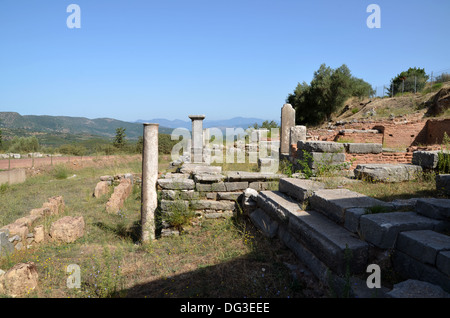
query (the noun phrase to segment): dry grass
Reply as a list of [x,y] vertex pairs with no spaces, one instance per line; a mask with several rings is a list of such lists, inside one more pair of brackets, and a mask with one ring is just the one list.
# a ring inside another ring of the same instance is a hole
[[[6,187],[2,192],[1,210],[6,212],[0,220],[0,227],[28,213],[31,209],[39,207],[51,196],[63,195],[66,207],[63,215],[83,215],[86,225],[85,236],[71,244],[42,243],[31,248],[0,259],[0,268],[6,271],[16,263],[31,261],[36,264],[39,276],[38,288],[30,292],[28,297],[50,298],[145,297],[321,297],[325,295],[320,285],[298,262],[291,252],[276,240],[270,240],[263,236],[246,220],[238,218],[215,220],[200,220],[186,227],[181,236],[160,238],[150,244],[142,245],[138,242],[138,235],[140,216],[140,187],[136,185],[119,214],[109,214],[105,212],[106,197],[96,199],[91,196],[100,175],[132,172],[139,173],[141,168],[140,160],[122,160],[118,162],[100,162],[96,165],[69,170],[77,176],[69,179],[56,179],[50,171],[42,171],[22,184]],[[68,276],[66,269],[69,264],[78,264],[81,269],[81,289],[69,289],[66,284]],[[298,279],[294,279],[286,264],[296,265]],[[161,160],[161,169],[168,169],[168,162]]]

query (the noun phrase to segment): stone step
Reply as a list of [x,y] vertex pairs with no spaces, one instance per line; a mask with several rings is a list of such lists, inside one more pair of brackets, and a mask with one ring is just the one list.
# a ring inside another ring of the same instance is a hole
[[368,257],[369,245],[358,238],[347,230],[330,220],[322,214],[316,211],[303,211],[296,201],[280,192],[262,191],[258,197],[258,206],[268,214],[271,219],[275,218],[282,221],[296,239],[303,243],[309,250],[313,251],[317,258],[326,264],[330,269],[339,274],[344,274],[348,264],[352,273],[360,273],[366,269]]
[[404,231],[425,230],[432,230],[439,231],[443,229],[444,223],[443,221],[436,220],[425,217],[413,212],[392,212],[390,213],[384,213],[368,214],[360,216],[360,235],[368,242],[380,248],[386,249],[395,247],[397,239],[399,233]]
[[279,180],[279,191],[286,194],[295,199],[299,201],[303,201],[308,199],[316,190],[322,189],[326,188],[324,184],[320,182],[311,180],[294,178],[283,178]]
[[450,222],[450,199],[423,198],[416,200],[415,210],[417,213],[425,216],[431,218]]
[[313,194],[309,199],[311,209],[321,212],[329,218],[339,224],[344,224],[345,220],[345,211],[352,208],[360,208],[383,207],[387,210],[391,209],[394,210],[393,205],[377,199],[372,198],[362,194],[345,189],[322,189],[314,192]]
[[416,259],[423,263],[435,266],[442,272],[449,275],[450,271],[450,268],[440,268],[441,263],[436,261],[442,257],[440,254],[445,255],[445,252],[450,251],[450,236],[439,233],[429,230],[419,230],[417,231],[407,231],[399,234],[396,246],[398,250]]

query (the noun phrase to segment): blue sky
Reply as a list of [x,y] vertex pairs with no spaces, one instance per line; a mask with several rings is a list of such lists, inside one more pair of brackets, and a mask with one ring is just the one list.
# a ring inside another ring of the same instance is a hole
[[[227,119],[238,116],[278,120],[287,95],[293,91],[298,82],[309,81],[322,62],[334,68],[346,63],[355,77],[362,78],[374,86],[388,84],[398,73],[411,67],[423,67],[429,73],[449,68],[450,0],[419,1],[415,0],[307,0],[159,0],[1,0],[0,7],[0,111],[15,111],[21,114],[78,116],[92,118],[107,117],[129,121],[157,118],[189,120],[189,114],[204,114],[210,120]],[[66,24],[67,8],[72,2],[81,8],[81,29],[69,29]],[[381,11],[381,29],[369,29],[366,24],[368,4],[379,4]]]

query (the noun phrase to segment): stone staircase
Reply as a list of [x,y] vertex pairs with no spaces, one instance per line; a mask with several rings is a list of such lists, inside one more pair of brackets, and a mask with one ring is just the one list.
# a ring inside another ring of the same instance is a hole
[[[338,295],[342,295],[350,287],[350,296],[363,297],[370,297],[376,294],[380,297],[389,296],[389,289],[384,287],[373,291],[367,288],[365,280],[369,275],[366,271],[369,264],[377,264],[391,260],[388,252],[394,251],[394,260],[400,260],[393,266],[407,278],[435,283],[450,293],[449,261],[450,247],[450,237],[437,232],[449,231],[450,211],[449,200],[426,200],[418,199],[412,211],[397,211],[399,205],[382,201],[345,189],[325,189],[324,185],[316,181],[292,178],[281,178],[278,191],[261,191],[257,198],[257,209],[249,215],[254,224],[267,236],[280,238],[317,277]],[[427,236],[420,245],[424,253],[416,253],[411,242]],[[419,263],[417,270],[411,270],[411,262]],[[397,240],[400,236],[400,250],[396,254]],[[429,255],[421,260],[420,255]],[[385,213],[374,213],[381,210]],[[403,269],[409,266],[408,270]]]

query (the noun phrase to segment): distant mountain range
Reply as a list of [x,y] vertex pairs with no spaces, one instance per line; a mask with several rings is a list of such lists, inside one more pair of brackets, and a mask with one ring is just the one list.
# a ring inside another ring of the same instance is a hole
[[[246,129],[250,126],[252,126],[256,123],[260,126],[266,119],[255,118],[237,117],[233,117],[235,118],[224,120],[208,120],[206,117],[203,123],[203,128],[210,128],[214,127],[223,130],[226,128],[241,128]],[[146,122],[151,123],[157,123],[161,126],[175,129],[176,128],[185,128],[191,130],[192,128],[192,124],[191,120],[170,120],[158,118],[157,119],[145,120],[137,120],[136,123],[142,123]],[[278,125],[281,122],[276,121]]]
[[[141,120],[134,122],[130,122],[107,118],[90,119],[82,117],[56,116],[40,115],[21,115],[16,112],[0,112],[0,128],[25,131],[27,132],[56,133],[79,135],[88,135],[106,137],[110,138],[115,136],[117,128],[122,127],[126,129],[127,138],[136,139],[143,134],[143,129],[142,122],[159,123],[159,132],[162,134],[170,134],[174,128],[185,128],[191,131],[192,123],[190,120],[171,120],[163,119]],[[261,125],[264,119],[236,117],[228,120],[209,120],[206,118],[203,123],[204,128],[216,127],[222,130],[228,127],[233,128],[241,127],[245,129],[255,124]]]
[[[19,130],[30,132],[53,133],[60,133],[78,135],[91,135],[105,137],[114,137],[116,133],[116,128],[122,127],[126,129],[127,138],[136,139],[140,136],[142,136],[143,130],[142,124],[134,123],[108,118],[89,119],[82,117],[56,116],[50,116],[44,115],[40,116],[34,115],[21,115],[16,112],[0,112],[0,128]],[[170,134],[173,130],[170,128],[160,127],[160,133],[165,133]]]

